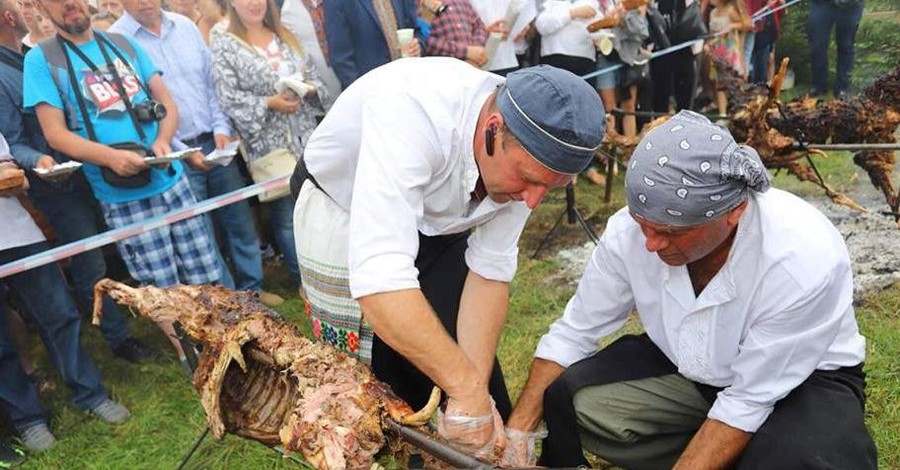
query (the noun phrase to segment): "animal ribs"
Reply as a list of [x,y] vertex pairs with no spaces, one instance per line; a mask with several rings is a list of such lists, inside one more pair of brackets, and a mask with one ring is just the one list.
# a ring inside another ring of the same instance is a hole
[[249,292],[235,292],[223,287],[212,285],[134,288],[105,278],[95,285],[94,325],[100,322],[102,296],[106,295],[155,321],[176,321],[189,336],[204,344],[193,379],[206,415],[210,431],[219,439],[227,432],[272,445],[281,444],[286,451],[297,451],[319,469],[369,468],[375,454],[386,444],[384,420],[388,417],[401,424],[419,426],[427,422],[436,405],[439,394],[437,388],[425,410],[416,413],[384,383],[376,379],[367,366],[330,346],[305,339],[293,326],[282,321]]

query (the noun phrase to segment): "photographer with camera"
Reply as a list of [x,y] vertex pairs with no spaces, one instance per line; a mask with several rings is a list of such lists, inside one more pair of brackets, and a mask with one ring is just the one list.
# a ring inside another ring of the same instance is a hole
[[[180,161],[148,163],[146,156],[164,157],[172,152],[170,145],[178,123],[178,111],[154,63],[136,43],[119,35],[95,32],[90,27],[90,14],[85,0],[40,0],[36,5],[58,27],[58,35],[42,43],[26,56],[24,67],[24,107],[35,112],[50,147],[84,163],[84,174],[99,202],[104,219],[111,228],[118,228],[196,203]],[[117,247],[132,277],[141,283],[164,287],[176,284],[198,284],[220,280],[212,243],[201,218],[192,218],[117,242]],[[184,361],[185,356],[170,324],[159,324]],[[188,160],[195,165],[202,165],[202,155],[194,154]]]

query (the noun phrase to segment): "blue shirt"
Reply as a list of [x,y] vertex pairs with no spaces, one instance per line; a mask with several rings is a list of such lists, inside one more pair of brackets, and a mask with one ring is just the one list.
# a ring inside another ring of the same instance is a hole
[[[70,59],[98,142],[107,145],[129,142],[140,143],[148,149],[158,134],[158,122],[141,123],[146,139],[141,139],[128,114],[112,77],[111,70],[99,48],[96,38],[78,46],[84,55],[97,66],[99,74],[95,74],[83,60],[66,46],[66,51]],[[93,164],[85,163],[83,170],[98,200],[108,203],[121,203],[144,199],[157,195],[169,189],[182,177],[183,168],[179,161],[169,167],[174,171],[151,169],[151,182],[144,187],[131,189],[117,188],[109,185],[102,178],[99,167]],[[26,110],[33,110],[38,104],[45,103],[66,112],[64,102],[51,74],[51,67],[47,62],[40,47],[35,47],[25,57],[24,80],[28,85],[24,90],[24,106]],[[133,60],[122,50],[121,55],[130,61],[130,67],[122,63],[112,50],[116,46],[110,41],[104,42],[104,47],[119,73],[131,102],[136,105],[149,99],[137,80],[146,84],[154,74],[160,73],[149,57],[134,41],[129,39],[135,52]],[[63,68],[58,77],[68,102],[77,107],[77,102],[69,75]],[[89,140],[82,114],[76,109],[77,128],[70,130]]]
[[0,132],[8,141],[12,155],[22,168],[34,168],[42,155],[52,155],[58,162],[67,161],[67,157],[53,154],[48,146],[36,117],[33,113],[26,113],[23,107],[23,73],[20,68],[24,66],[24,57],[16,51],[0,46]]
[[134,39],[141,45],[164,74],[164,81],[178,107],[179,115],[179,124],[176,137],[180,139],[193,138],[203,133],[210,132],[228,135],[231,131],[227,118],[221,111],[215,95],[211,71],[211,55],[197,26],[187,18],[178,14],[162,11],[162,23],[159,35],[143,27],[127,12],[110,27],[109,31],[119,33]]

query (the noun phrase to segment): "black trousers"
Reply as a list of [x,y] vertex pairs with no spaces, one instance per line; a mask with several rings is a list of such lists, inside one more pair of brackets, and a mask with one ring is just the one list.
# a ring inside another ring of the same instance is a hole
[[660,112],[668,112],[670,98],[674,96],[676,104],[678,110],[693,108],[693,99],[697,84],[697,75],[694,57],[691,50],[687,48],[654,59],[650,65],[650,73],[653,90],[653,111]]
[[[593,72],[596,70],[596,61],[578,56],[572,56],[561,54],[553,54],[541,57],[540,63],[549,65],[566,70],[580,77]],[[596,85],[596,78],[593,77],[585,81],[594,88]]]
[[[876,447],[864,423],[865,401],[865,377],[861,364],[832,371],[816,371],[805,381],[776,404],[774,411],[754,435],[734,467],[741,470],[786,469],[877,469]],[[544,417],[549,434],[543,443],[539,465],[557,468],[589,465],[582,451],[573,400],[576,392],[584,387],[636,380],[677,373],[677,369],[645,334],[638,336],[625,336],[594,355],[570,366],[544,393]],[[711,405],[720,389],[695,382],[698,391]]]
[[[431,237],[419,234],[419,251],[415,264],[419,272],[419,280],[422,291],[436,313],[447,332],[456,340],[456,327],[461,294],[466,277],[469,271],[464,258],[469,232],[465,233]],[[419,409],[426,404],[434,384],[431,380],[411,363],[381,340],[376,334],[373,341],[372,358],[372,369],[377,377],[391,386],[395,392],[415,409]],[[499,362],[495,358],[493,370],[489,383],[489,391],[495,402],[498,411],[505,421],[511,412],[512,407]]]
[[[469,231],[463,233],[440,236],[426,236],[419,233],[419,250],[415,264],[418,271],[421,290],[450,336],[455,340],[459,306],[464,284],[469,271],[464,259]],[[373,339],[371,368],[377,377],[391,386],[394,392],[415,409],[421,409],[427,402],[434,384],[429,378],[404,357],[392,349],[376,334]],[[498,412],[505,421],[513,409],[500,365],[495,356],[492,374],[489,380],[489,392],[495,401]],[[302,157],[298,162],[290,181],[292,196],[296,199],[304,182],[309,179],[321,191],[321,187],[308,170]]]

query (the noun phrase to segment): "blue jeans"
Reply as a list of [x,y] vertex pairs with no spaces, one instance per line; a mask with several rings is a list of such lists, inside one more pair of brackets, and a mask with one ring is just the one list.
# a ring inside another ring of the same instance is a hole
[[752,64],[750,76],[750,83],[760,83],[765,84],[768,80],[768,74],[769,56],[773,48],[773,42],[757,41],[753,50],[750,63]]
[[[108,396],[100,381],[100,375],[94,363],[79,344],[81,320],[74,301],[66,290],[66,282],[57,264],[49,264],[5,278],[1,281],[18,293],[34,320],[52,362],[71,391],[74,405],[85,412],[102,403]],[[5,300],[0,299],[0,373],[0,400],[9,414],[15,428],[20,433],[29,427],[46,421],[47,417],[40,405],[37,392],[21,367],[18,356],[6,330]],[[0,265],[44,251],[49,248],[46,242],[33,244],[0,251]]]
[[[219,228],[225,247],[225,253],[232,261],[235,270],[233,278],[226,267],[222,255],[218,255],[222,284],[231,289],[261,291],[263,275],[259,240],[254,226],[249,204],[245,199],[205,214],[208,231],[211,237],[215,238],[214,225]],[[185,165],[186,170],[192,190],[198,201],[217,196],[242,188],[245,184],[234,160],[228,166],[215,165],[209,172],[198,171]],[[211,138],[202,143],[203,153],[207,154],[215,148],[215,143]]]
[[[50,184],[36,178],[30,178],[31,188],[28,194],[32,202],[47,217],[61,243],[68,243],[95,235],[105,229],[101,219],[96,201],[83,175],[77,173],[67,180]],[[93,288],[97,281],[106,276],[107,268],[101,249],[95,249],[72,257],[69,270],[75,295],[82,308],[90,312],[93,308]],[[103,299],[103,321],[100,327],[102,335],[111,348],[115,348],[131,336],[129,329],[115,302],[108,298]]]
[[743,58],[745,62],[747,73],[748,71],[748,76],[753,73],[753,68],[755,65],[751,59],[752,53],[753,53],[756,34],[752,31],[750,31],[745,33],[744,39],[744,43]]
[[287,267],[296,285],[301,285],[299,266],[294,238],[293,217],[294,199],[289,195],[268,203],[271,211],[271,219],[273,234],[277,245],[283,256]]
[[853,67],[855,51],[855,38],[863,10],[864,2],[859,2],[855,7],[845,9],[839,8],[830,1],[814,0],[810,5],[808,21],[808,33],[810,40],[813,88],[819,91],[827,90],[828,68],[828,49],[832,27],[835,31],[835,40],[837,48],[837,67],[834,88],[836,92],[848,90],[850,85],[850,76]]

